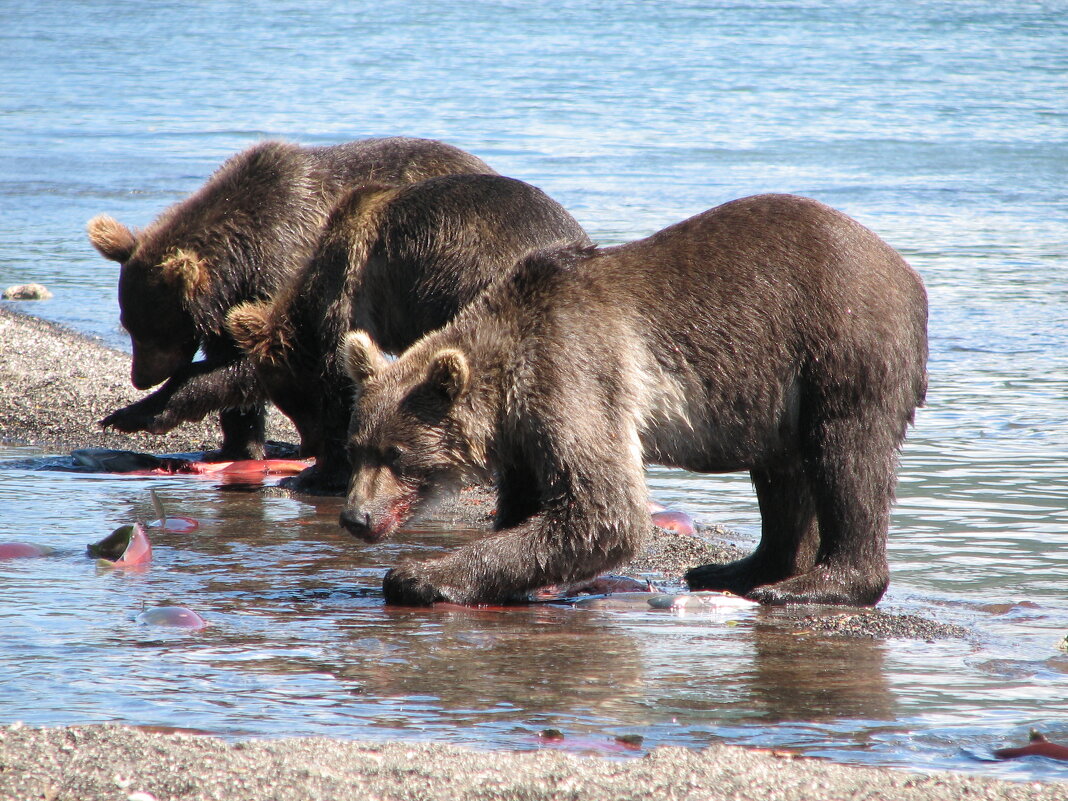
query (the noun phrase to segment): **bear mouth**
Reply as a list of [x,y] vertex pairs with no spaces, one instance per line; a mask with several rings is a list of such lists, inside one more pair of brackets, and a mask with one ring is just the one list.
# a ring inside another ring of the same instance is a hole
[[417,514],[425,509],[428,500],[432,500],[436,493],[434,484],[421,484],[409,488],[383,506],[381,510],[374,513],[368,513],[343,511],[341,517],[341,525],[358,538],[369,543],[378,543],[390,537],[400,528]]
[[412,517],[413,510],[419,502],[421,493],[415,489],[392,500],[383,513],[377,516],[370,526],[369,537],[370,542],[379,542],[391,536],[405,523]]
[[374,522],[370,530],[370,534],[372,542],[379,542],[393,535],[410,516],[411,503],[403,499],[398,499],[391,504],[387,511]]

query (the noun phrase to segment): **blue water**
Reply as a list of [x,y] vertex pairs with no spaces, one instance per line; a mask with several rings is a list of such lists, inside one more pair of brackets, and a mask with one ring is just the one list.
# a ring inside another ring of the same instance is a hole
[[[373,588],[386,567],[407,552],[447,547],[453,535],[429,528],[374,549],[356,545],[336,530],[333,502],[237,496],[176,479],[157,482],[174,505],[205,522],[196,534],[163,536],[152,568],[136,575],[100,571],[80,556],[85,544],[148,507],[147,481],[0,470],[0,539],[41,542],[58,550],[48,559],[0,565],[0,613],[7,633],[0,649],[0,720],[54,724],[110,720],[197,728],[234,737],[289,734],[440,739],[509,748],[535,747],[533,733],[550,726],[591,738],[641,732],[647,743],[782,745],[848,762],[983,772],[1015,778],[1064,778],[1065,767],[1041,760],[1002,764],[984,761],[994,747],[1022,743],[1031,725],[1068,742],[1068,656],[1054,647],[1068,632],[1068,280],[1068,8],[1062,2],[922,2],[435,3],[389,0],[373,4],[253,2],[0,2],[0,287],[32,280],[49,285],[55,299],[19,307],[126,347],[115,300],[116,269],[91,251],[83,224],[98,212],[141,226],[196,187],[230,154],[268,136],[314,145],[394,133],[440,138],[474,152],[502,172],[535,183],[568,207],[602,245],[629,241],[734,197],[772,190],[810,195],[850,213],[896,246],[924,277],[931,300],[931,391],[906,447],[890,548],[893,583],[885,607],[968,626],[967,641],[809,641],[799,648],[759,614],[737,618],[595,613],[441,614],[387,611],[373,594],[330,595],[329,588]],[[745,476],[705,477],[652,468],[648,479],[656,497],[755,539],[759,520]],[[146,629],[133,621],[139,606],[170,599],[196,606],[214,625],[196,635]],[[6,459],[44,454],[12,448]]]

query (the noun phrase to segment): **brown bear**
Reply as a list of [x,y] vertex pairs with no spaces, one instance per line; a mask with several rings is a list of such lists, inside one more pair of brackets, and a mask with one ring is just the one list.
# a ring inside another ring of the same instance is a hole
[[686,576],[691,588],[727,590],[767,604],[810,603],[874,605],[889,584],[885,545],[899,447],[926,390],[926,293],[919,277],[893,249],[856,221],[814,200],[788,195],[761,195],[727,203],[630,244],[600,249],[565,248],[535,253],[461,312],[453,322],[421,340],[389,364],[364,332],[349,333],[343,346],[346,369],[361,384],[350,443],[354,471],[340,523],[359,538],[375,542],[393,533],[443,484],[495,477],[500,492],[493,533],[440,559],[404,562],[386,574],[384,589],[387,602],[425,604],[441,600],[467,604],[505,601],[544,585],[577,583],[628,559],[649,527],[643,464],[652,462],[700,472],[750,471],[762,517],[762,537],[753,555],[728,565],[696,567]]
[[[434,140],[395,137],[357,141],[334,146],[304,147],[272,140],[257,144],[227,160],[199,191],[165,211],[143,231],[134,232],[108,216],[97,216],[88,223],[89,240],[102,255],[121,264],[118,286],[121,321],[132,340],[131,381],[140,390],[167,381],[158,391],[105,417],[100,424],[126,431],[165,432],[219,410],[223,437],[221,449],[210,458],[262,458],[264,447],[264,401],[249,365],[223,327],[226,311],[240,302],[266,298],[309,258],[332,207],[343,192],[370,181],[403,184],[452,173],[495,173],[484,161],[457,148]],[[204,361],[192,361],[199,348]]]
[[294,422],[302,438],[302,455],[315,457],[317,463],[289,485],[304,491],[342,493],[351,473],[346,449],[353,385],[337,358],[338,343],[351,328],[366,329],[384,351],[399,353],[423,335],[445,324],[486,286],[530,251],[554,245],[590,242],[579,223],[565,209],[534,186],[497,175],[456,175],[435,178],[402,187],[366,187],[355,190],[339,203],[326,226],[317,253],[272,302],[244,304],[233,309],[226,320],[231,334],[250,358],[268,398]]

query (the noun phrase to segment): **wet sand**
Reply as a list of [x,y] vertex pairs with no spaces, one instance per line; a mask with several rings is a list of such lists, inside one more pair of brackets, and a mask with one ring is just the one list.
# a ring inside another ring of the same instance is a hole
[[[726,746],[705,749],[657,748],[639,758],[623,760],[575,756],[548,750],[531,753],[498,752],[416,743],[361,744],[327,739],[289,739],[227,743],[214,737],[151,733],[124,726],[37,728],[16,725],[0,729],[0,799],[79,799],[298,799],[335,798],[427,799],[759,799],[1048,799],[1068,798],[1068,783],[1015,783],[951,774],[924,776],[901,771],[840,766],[827,762]],[[95,422],[112,410],[140,397],[128,382],[129,356],[95,340],[0,305],[0,441],[38,446],[59,454],[78,448],[101,447],[165,453],[202,451],[216,446],[219,434],[214,420],[182,427],[164,437],[103,432]],[[805,610],[782,616],[784,624],[833,636],[931,638],[965,636],[967,632],[890,610]],[[628,570],[674,576],[698,562],[731,558],[737,552],[726,530],[711,528],[698,540],[658,531]],[[296,435],[286,420],[274,412],[269,423],[269,437],[293,443]]]

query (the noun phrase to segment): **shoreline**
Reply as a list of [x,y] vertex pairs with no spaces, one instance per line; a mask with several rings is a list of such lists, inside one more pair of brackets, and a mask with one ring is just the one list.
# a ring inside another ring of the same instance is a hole
[[[185,423],[166,435],[131,434],[101,429],[97,421],[110,412],[149,394],[135,390],[129,382],[130,355],[108,347],[100,341],[4,304],[0,306],[0,441],[69,451],[75,448],[106,448],[163,453],[199,452],[217,447],[221,437],[216,414],[198,423]],[[297,435],[289,421],[272,409],[268,417],[267,438],[295,442]]]
[[[205,798],[248,799],[377,798],[400,799],[707,799],[768,798],[805,800],[883,798],[935,801],[963,798],[1050,801],[1068,796],[1065,782],[1015,782],[957,773],[923,774],[896,769],[849,766],[783,753],[716,744],[700,750],[659,746],[628,760],[575,755],[548,748],[530,752],[492,751],[443,744],[411,742],[359,743],[327,738],[227,741],[212,736],[151,732],[125,725],[34,727],[4,721],[0,731],[0,799],[183,799]],[[216,446],[219,434],[215,420],[183,426],[164,436],[103,432],[95,422],[113,409],[141,396],[128,382],[129,356],[69,329],[0,304],[0,441],[62,451],[92,447],[175,453],[200,451]],[[855,614],[860,632],[836,632],[856,636],[949,636],[887,613]],[[286,420],[273,411],[268,423],[269,438],[293,442],[296,434]],[[825,617],[835,626],[842,623],[841,609]],[[886,621],[903,621],[886,632]]]

